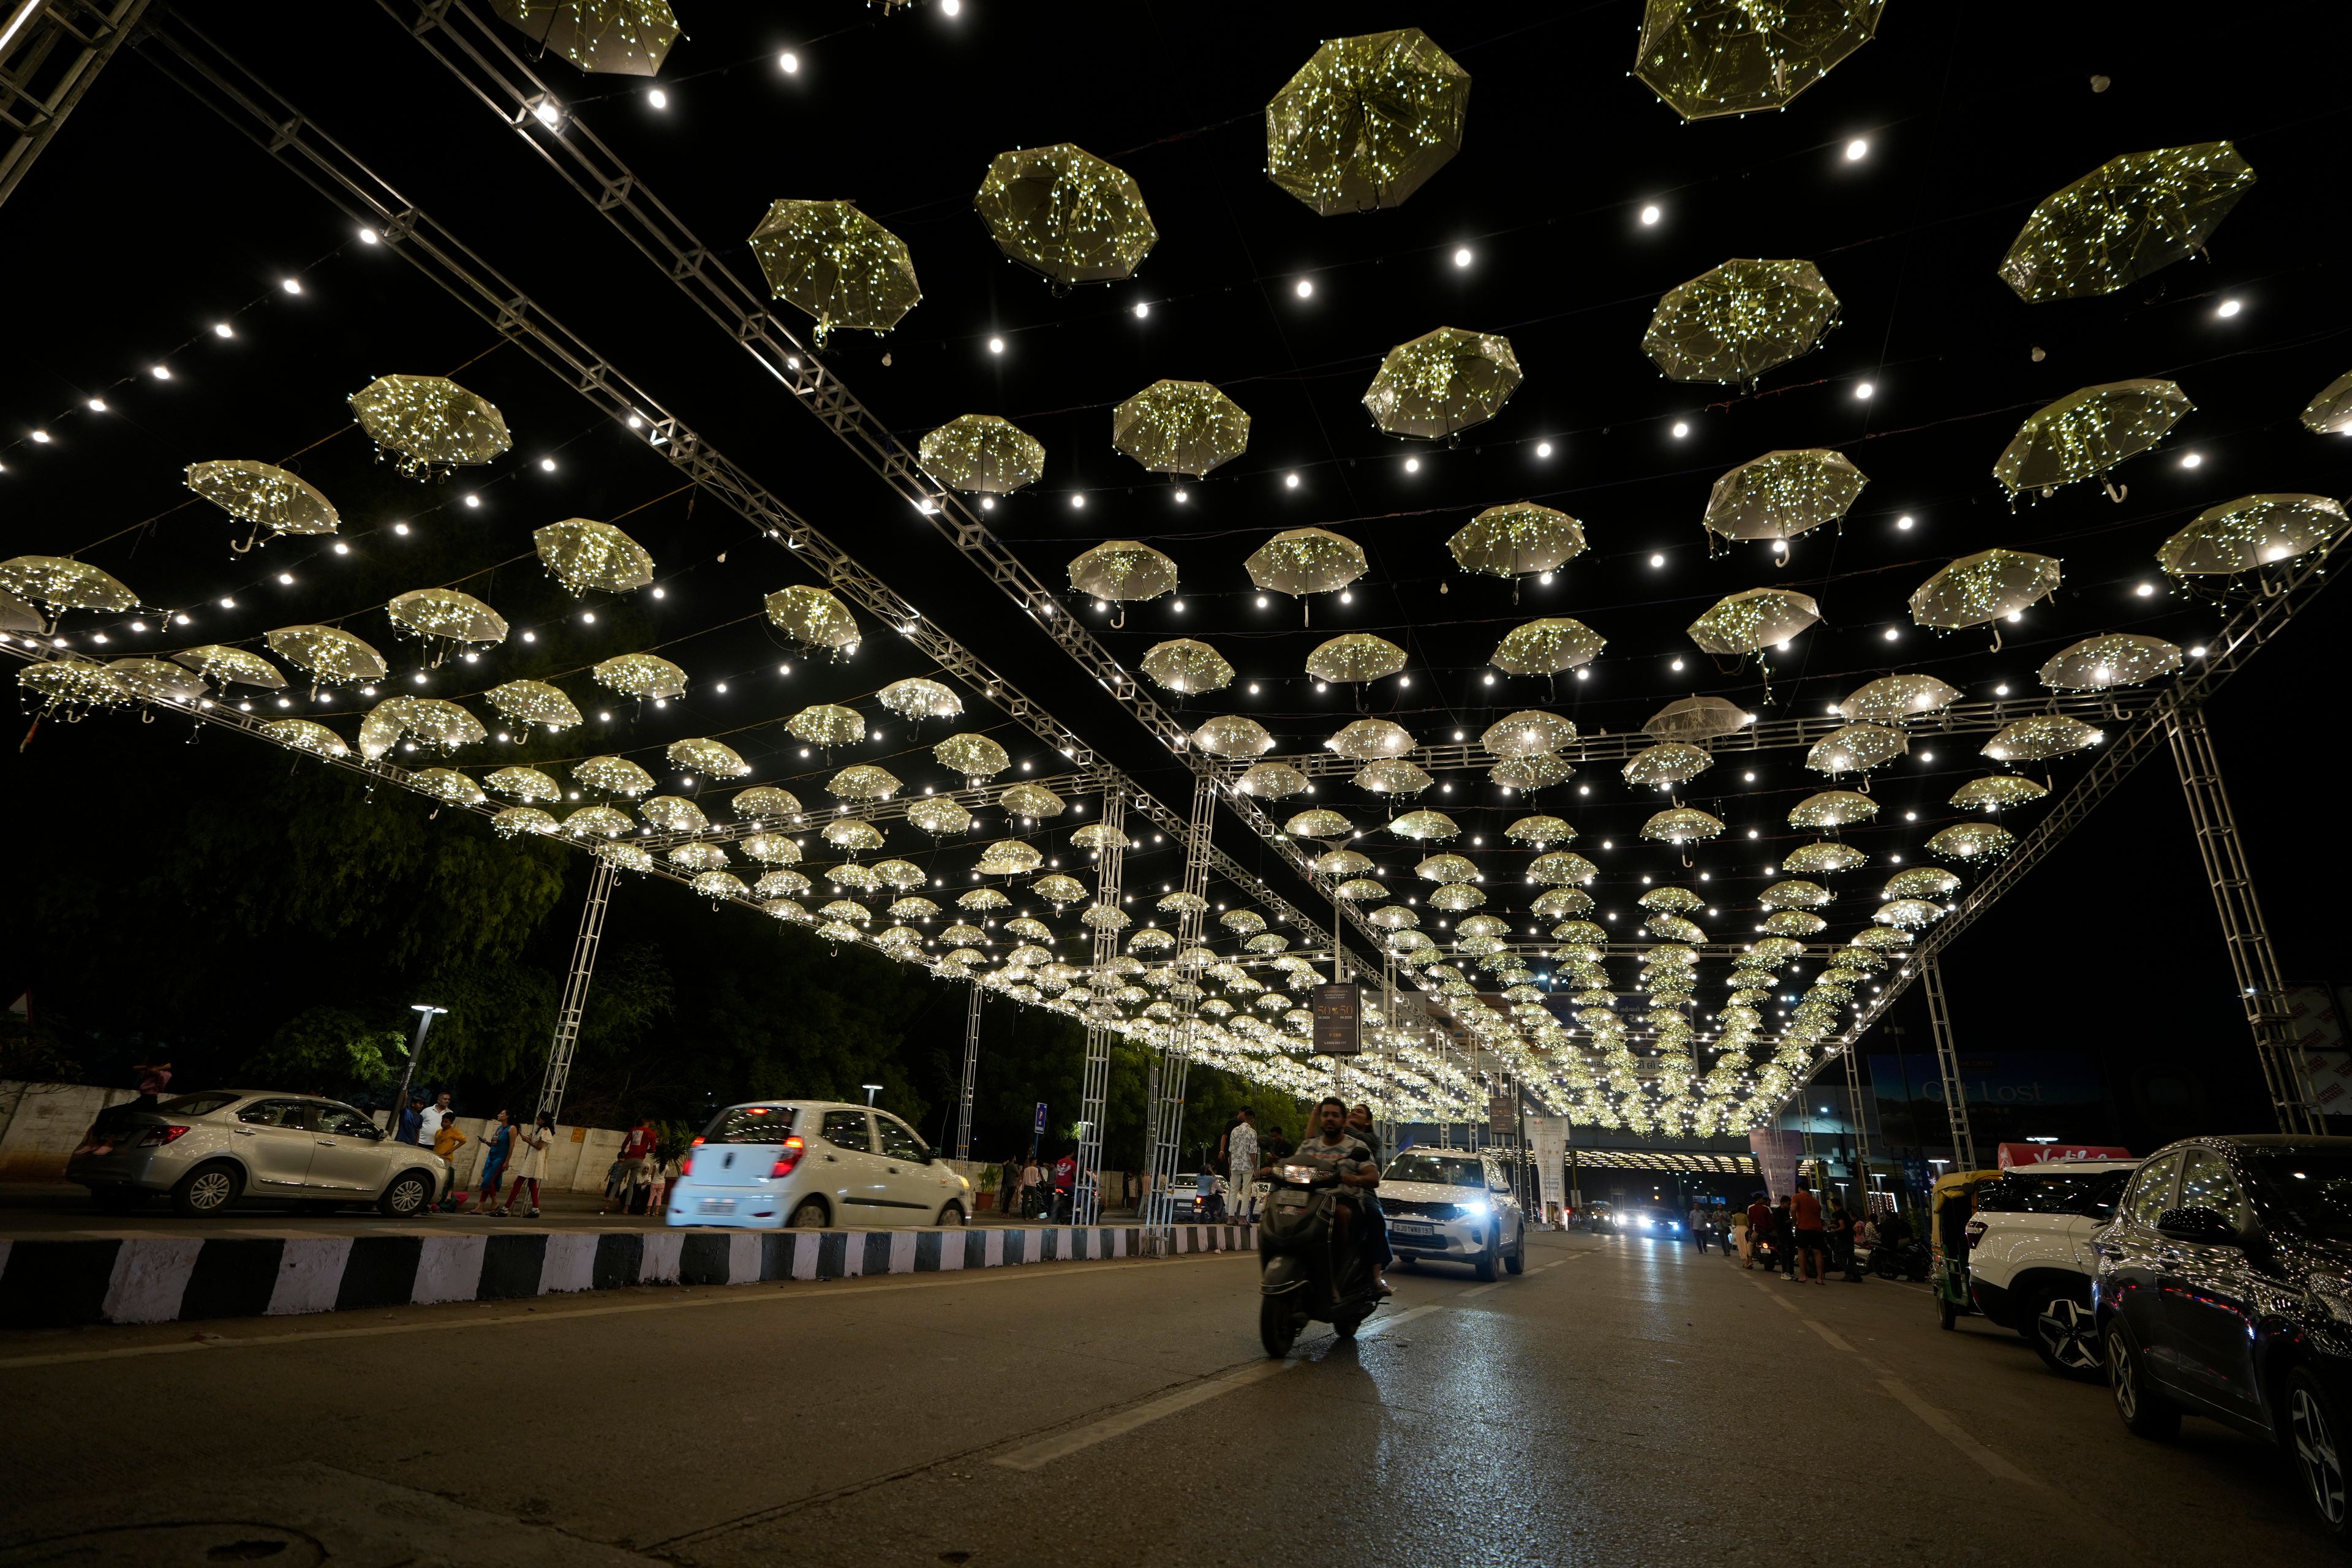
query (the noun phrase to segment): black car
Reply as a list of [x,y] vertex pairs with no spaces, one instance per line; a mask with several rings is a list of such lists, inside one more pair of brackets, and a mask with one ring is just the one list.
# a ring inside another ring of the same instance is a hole
[[2095,1306],[2117,1411],[2129,1431],[2155,1439],[2174,1436],[2185,1413],[2218,1420],[2278,1443],[2322,1524],[2340,1541],[2352,1541],[2342,1446],[2352,1441],[2352,1138],[2273,1136],[2201,1137],[2166,1146],[2137,1170],[2110,1225],[2095,1235]]

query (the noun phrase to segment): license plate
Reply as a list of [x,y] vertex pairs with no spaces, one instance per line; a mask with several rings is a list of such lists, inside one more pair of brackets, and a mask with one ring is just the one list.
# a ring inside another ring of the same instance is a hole
[[737,1205],[737,1200],[719,1198],[702,1198],[699,1204],[699,1212],[704,1214],[721,1215],[733,1214]]
[[1435,1234],[1434,1226],[1424,1224],[1391,1221],[1389,1227],[1393,1234],[1410,1236],[1431,1236]]

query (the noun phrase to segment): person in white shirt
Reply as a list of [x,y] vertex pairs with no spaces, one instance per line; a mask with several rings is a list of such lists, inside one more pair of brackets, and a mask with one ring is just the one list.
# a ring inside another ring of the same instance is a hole
[[1239,1120],[1227,1134],[1229,1201],[1228,1213],[1234,1219],[1247,1224],[1254,1216],[1256,1173],[1259,1164],[1259,1149],[1253,1111],[1245,1107],[1237,1113]]
[[530,1187],[530,1206],[528,1217],[539,1218],[540,1184],[546,1172],[548,1150],[553,1140],[552,1114],[541,1112],[532,1126],[518,1129],[509,1166],[513,1179],[500,1214],[511,1215],[515,1205],[522,1200],[525,1184]]
[[444,1091],[436,1097],[433,1104],[422,1110],[418,1142],[428,1149],[432,1146],[443,1122],[455,1115],[450,1092]]

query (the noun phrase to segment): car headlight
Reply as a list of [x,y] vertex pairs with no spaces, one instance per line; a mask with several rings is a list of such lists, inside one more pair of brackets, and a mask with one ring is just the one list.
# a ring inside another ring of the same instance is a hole
[[2315,1272],[2306,1280],[2306,1298],[2337,1325],[2352,1327],[2352,1289],[2342,1277]]
[[1317,1173],[1312,1166],[1297,1164],[1286,1164],[1279,1168],[1283,1180],[1300,1184],[1311,1184]]
[[1490,1211],[1490,1205],[1483,1200],[1474,1200],[1455,1205],[1456,1212],[1459,1216],[1471,1219],[1484,1218]]
[[1647,1218],[1643,1218],[1640,1223],[1643,1229],[1650,1229],[1654,1227],[1654,1222]]
[[1678,1222],[1669,1222],[1667,1228],[1671,1231],[1679,1231],[1680,1226]]

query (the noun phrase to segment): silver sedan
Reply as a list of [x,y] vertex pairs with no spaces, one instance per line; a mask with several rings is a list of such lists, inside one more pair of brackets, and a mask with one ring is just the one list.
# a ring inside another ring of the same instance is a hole
[[324,1211],[366,1202],[388,1217],[408,1217],[426,1212],[450,1190],[452,1168],[428,1149],[389,1140],[364,1113],[339,1102],[287,1093],[222,1089],[182,1095],[147,1110],[113,1109],[105,1113],[68,1163],[67,1178],[88,1187],[101,1206],[127,1209],[157,1194],[168,1194],[177,1213],[192,1218],[219,1214],[244,1198],[289,1200]]

